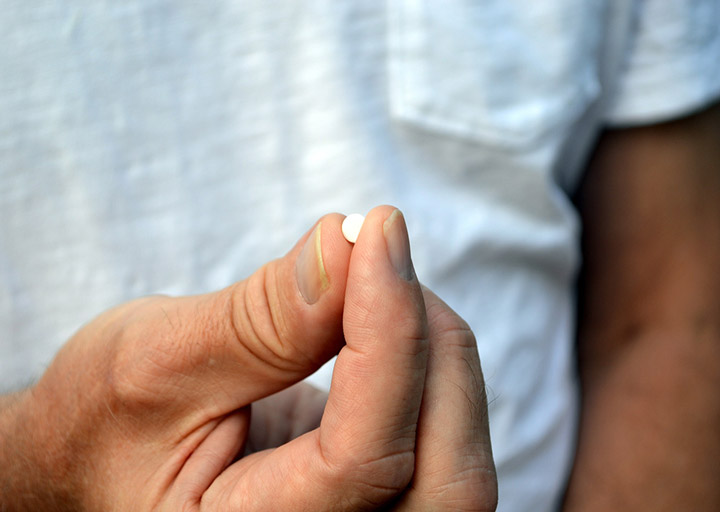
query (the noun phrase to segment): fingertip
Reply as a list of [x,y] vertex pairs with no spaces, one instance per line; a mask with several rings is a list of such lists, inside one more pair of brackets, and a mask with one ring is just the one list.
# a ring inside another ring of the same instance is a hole
[[369,238],[378,231],[377,226],[382,226],[396,211],[400,213],[399,209],[391,205],[380,205],[371,209],[366,216],[359,234],[357,243],[362,243],[363,239]]
[[410,252],[410,245],[404,217],[401,211],[392,205],[381,205],[372,209],[366,216],[354,247],[350,264],[350,271],[359,275],[366,273],[374,274],[377,279],[386,279],[395,280],[398,275],[408,282],[414,279],[414,272]]
[[300,240],[286,258],[286,262],[294,265],[295,278],[297,285],[297,290],[306,304],[311,306],[323,298],[325,303],[335,301],[344,294],[344,287],[347,276],[351,246],[344,239],[341,232],[341,226],[344,216],[335,213],[322,216]]
[[322,364],[340,349],[342,342],[342,314],[352,247],[344,238],[341,231],[342,222],[345,216],[338,213],[331,213],[321,217],[301,239],[291,252],[280,264],[280,279],[290,285],[283,287],[286,295],[282,309],[292,333],[291,337],[299,342],[301,338],[311,337],[315,339],[302,341],[308,350],[307,354],[318,364]]
[[335,300],[339,297],[344,296],[350,259],[353,247],[344,237],[342,233],[342,223],[346,216],[339,213],[331,213],[322,217],[319,222],[322,226],[321,231],[321,256],[330,285],[332,287],[330,300]]

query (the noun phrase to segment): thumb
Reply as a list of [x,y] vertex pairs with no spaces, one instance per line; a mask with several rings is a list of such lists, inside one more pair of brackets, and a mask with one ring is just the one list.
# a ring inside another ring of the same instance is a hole
[[163,406],[202,408],[204,415],[222,415],[282,389],[312,373],[337,352],[343,344],[342,314],[351,246],[341,235],[342,214],[331,214],[324,217],[283,257],[266,264],[246,279],[216,293],[180,298],[154,297],[143,301],[133,312],[131,321],[126,322],[122,332],[125,343],[121,343],[113,380],[130,393],[148,393],[140,400],[162,402]]

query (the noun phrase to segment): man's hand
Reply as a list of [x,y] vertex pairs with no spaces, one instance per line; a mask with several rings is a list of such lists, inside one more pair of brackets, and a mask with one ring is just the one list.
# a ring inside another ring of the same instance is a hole
[[[270,263],[245,280],[214,294],[181,298],[154,297],[135,301],[101,315],[73,336],[35,387],[21,395],[0,414],[0,510],[333,510],[362,510],[390,506],[397,510],[493,510],[496,502],[496,482],[490,447],[483,380],[474,339],[466,324],[431,292],[420,288],[412,267],[403,215],[388,206],[371,211],[354,248],[341,237],[341,215],[326,215],[285,257]],[[337,352],[338,356],[327,404],[323,407],[324,397],[294,384],[311,373]]]

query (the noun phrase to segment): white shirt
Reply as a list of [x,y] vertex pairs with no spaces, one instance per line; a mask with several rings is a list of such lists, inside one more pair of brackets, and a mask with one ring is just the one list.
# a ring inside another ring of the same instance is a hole
[[[561,494],[573,456],[578,402],[573,356],[573,283],[579,265],[578,218],[565,194],[574,188],[595,137],[602,126],[658,122],[703,106],[720,92],[720,11],[717,0],[655,0],[453,1],[293,1],[91,0],[0,0],[0,277],[0,386],[7,389],[29,383],[80,325],[111,305],[148,293],[186,294],[214,290],[244,277],[267,260],[282,255],[318,216],[330,211],[363,212],[382,202],[400,206],[408,221],[417,275],[471,323],[477,337],[490,401],[490,424],[499,479],[501,511],[552,510]],[[313,380],[327,386],[330,372],[326,366]]]

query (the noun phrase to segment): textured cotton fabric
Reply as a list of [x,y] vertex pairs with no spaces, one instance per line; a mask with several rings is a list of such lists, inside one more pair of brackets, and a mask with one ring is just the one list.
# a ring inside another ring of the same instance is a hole
[[[501,511],[552,510],[561,495],[573,456],[578,406],[573,353],[573,284],[579,264],[579,221],[566,194],[576,185],[595,136],[605,123],[617,126],[658,122],[701,108],[720,91],[720,14],[716,0],[395,1],[133,0],[0,0],[0,388],[13,389],[39,376],[59,347],[80,325],[114,304],[149,293],[188,294],[220,289],[288,250],[319,216],[330,211],[363,212],[382,202],[399,206],[407,218],[417,275],[469,321],[476,334],[488,389],[491,432],[499,478]],[[327,387],[331,371],[327,366],[313,380]]]

